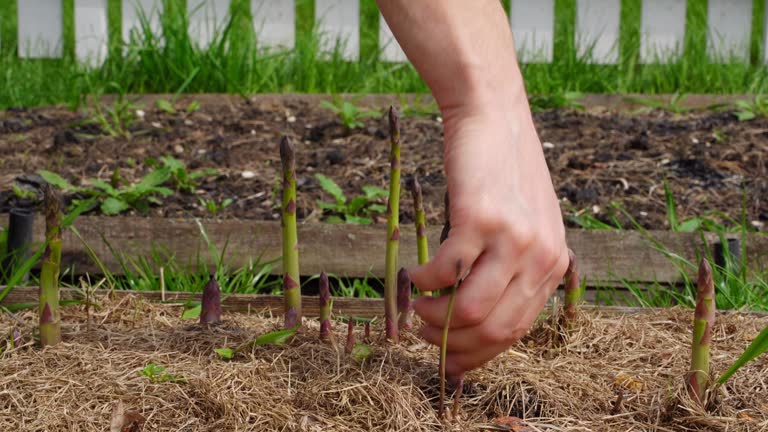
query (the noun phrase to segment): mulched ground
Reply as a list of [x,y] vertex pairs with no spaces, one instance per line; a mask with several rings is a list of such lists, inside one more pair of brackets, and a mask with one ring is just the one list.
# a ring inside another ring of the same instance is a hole
[[[714,391],[707,413],[689,401],[683,388],[683,378],[688,368],[692,310],[673,309],[629,314],[594,309],[585,311],[572,331],[559,334],[545,316],[526,339],[483,368],[467,375],[459,420],[442,424],[435,411],[439,383],[437,377],[437,351],[409,333],[397,347],[380,341],[380,328],[373,328],[372,355],[361,364],[346,355],[342,347],[317,342],[317,320],[305,320],[305,330],[286,346],[256,346],[227,362],[218,358],[213,349],[235,346],[280,327],[280,319],[256,314],[225,314],[226,322],[216,328],[203,327],[180,319],[181,306],[150,304],[134,296],[117,300],[96,298],[99,307],[90,311],[90,329],[82,306],[70,306],[63,311],[64,343],[41,350],[31,339],[37,313],[0,314],[0,334],[7,335],[13,327],[22,330],[25,344],[0,355],[0,431],[213,431],[217,430],[300,431],[449,431],[511,430],[516,431],[768,431],[768,359],[764,355],[742,369],[724,386]],[[734,314],[719,315],[713,333],[712,364],[715,373],[723,371],[768,323],[768,318]],[[166,368],[162,373],[142,374],[151,363]],[[334,327],[338,340],[344,340],[344,324]],[[355,335],[361,341],[362,328]]]
[[[319,105],[316,97],[266,97],[247,99],[206,97],[200,110],[189,114],[184,111],[185,104],[177,104],[180,113],[168,114],[145,102],[142,117],[135,117],[129,128],[132,137],[110,137],[96,124],[82,124],[90,115],[56,107],[0,111],[0,212],[6,212],[19,201],[11,189],[15,181],[22,188],[34,188],[40,181],[33,174],[40,169],[53,170],[78,185],[92,178],[109,180],[117,167],[124,180],[134,181],[146,174],[145,159],[169,155],[185,162],[191,171],[214,167],[221,175],[201,181],[195,193],[176,193],[150,213],[172,217],[210,217],[199,199],[235,200],[217,216],[271,220],[278,218],[275,209],[279,170],[278,142],[282,134],[290,134],[299,144],[298,170],[299,218],[315,221],[325,218],[315,201],[333,201],[313,177],[318,172],[336,180],[350,199],[361,194],[363,185],[386,186],[388,174],[388,146],[385,119],[366,119],[362,128],[351,130],[342,125],[337,116]],[[655,111],[640,113],[593,108],[585,111],[555,110],[534,115],[566,220],[574,214],[589,214],[608,222],[612,202],[618,202],[646,228],[668,229],[663,181],[669,180],[681,219],[719,213],[739,219],[745,194],[747,220],[763,230],[768,222],[768,118],[740,123],[731,112],[707,111],[683,115]],[[417,174],[425,190],[429,223],[441,224],[444,185],[440,119],[435,115],[406,117],[402,122],[404,176]],[[412,217],[411,199],[404,199],[401,216],[406,224]],[[126,110],[135,114],[136,105]],[[370,107],[384,110],[384,105]]]

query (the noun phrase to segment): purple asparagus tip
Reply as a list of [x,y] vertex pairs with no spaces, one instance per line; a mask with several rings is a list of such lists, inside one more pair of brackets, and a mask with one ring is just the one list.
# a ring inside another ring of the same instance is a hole
[[331,300],[331,296],[328,277],[326,272],[321,272],[319,280],[319,292],[320,314],[321,325],[320,328],[320,340],[326,340],[330,339],[332,330],[330,319]]
[[354,318],[350,317],[348,322],[347,337],[345,351],[347,354],[351,353],[355,344],[354,327]]
[[405,268],[401,268],[398,273],[397,280],[397,287],[398,293],[397,297],[399,320],[398,318],[399,328],[402,329],[412,329],[411,286],[411,280],[408,272]]
[[213,275],[205,286],[203,290],[200,320],[200,324],[214,324],[220,322],[222,310],[221,305],[221,294],[219,285]]

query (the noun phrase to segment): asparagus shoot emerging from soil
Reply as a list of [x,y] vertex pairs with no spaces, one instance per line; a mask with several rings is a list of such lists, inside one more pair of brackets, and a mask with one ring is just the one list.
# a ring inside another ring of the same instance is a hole
[[690,370],[686,377],[686,383],[689,396],[703,406],[705,402],[705,395],[709,381],[709,354],[712,337],[711,333],[715,322],[716,303],[714,297],[715,293],[712,270],[705,257],[701,262],[699,269],[697,286],[696,307],[694,314],[694,321],[691,362]]
[[[450,296],[444,323],[441,343],[439,361],[440,383],[440,394],[438,416],[443,419],[445,412],[446,375],[446,362],[447,352],[448,332],[452,315],[452,311],[455,299],[455,294],[462,282],[461,275],[462,264],[460,260],[457,264],[457,271],[456,282],[448,290],[448,295]],[[463,383],[463,376],[451,377],[452,380]],[[458,401],[454,401],[454,411],[458,412]],[[456,397],[458,398],[460,394],[457,389]]]
[[389,130],[391,146],[391,152],[390,159],[391,163],[389,196],[387,210],[387,233],[384,294],[385,300],[385,324],[386,338],[396,344],[399,339],[397,321],[397,274],[399,239],[399,208],[400,186],[400,116],[394,107],[390,107],[389,114]]
[[569,264],[565,276],[565,298],[564,315],[566,322],[572,322],[577,318],[578,312],[578,307],[581,300],[581,292],[579,271],[576,257],[573,251],[569,249]]
[[284,136],[280,145],[280,153],[283,173],[282,198],[282,234],[283,288],[285,304],[285,322],[284,327],[287,329],[295,327],[301,323],[301,300],[296,216],[296,186],[295,163],[295,147],[288,136]]
[[399,330],[408,330],[412,328],[412,321],[411,292],[411,280],[408,272],[405,268],[401,268],[398,273],[397,283],[398,295],[397,301],[398,305],[398,320]]
[[354,348],[355,342],[354,330],[355,322],[353,318],[349,316],[347,332],[347,336],[345,348],[345,353],[350,354]]
[[23,337],[21,332],[18,328],[14,328],[11,332],[10,339],[11,345],[12,343],[12,348],[17,348],[23,345]]
[[61,340],[61,330],[59,306],[59,291],[58,283],[60,267],[62,242],[61,233],[61,206],[59,194],[48,184],[44,191],[44,209],[46,225],[46,247],[42,259],[40,279],[39,306],[39,317],[40,339],[42,347],[58,344]]
[[417,238],[418,265],[425,265],[429,259],[429,252],[426,231],[426,218],[423,203],[422,188],[416,176],[415,176],[410,180],[408,185],[413,198],[414,208],[414,219]]
[[213,275],[205,286],[203,290],[201,305],[200,324],[214,324],[220,322],[222,310],[221,305],[221,296],[220,287]]
[[321,272],[319,280],[319,297],[320,319],[320,339],[326,341],[330,339],[332,330],[331,323],[331,296],[328,277],[326,272]]

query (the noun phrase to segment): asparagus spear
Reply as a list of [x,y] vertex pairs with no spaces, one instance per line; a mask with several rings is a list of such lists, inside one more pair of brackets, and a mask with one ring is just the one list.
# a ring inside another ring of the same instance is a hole
[[221,296],[220,287],[213,275],[203,289],[201,305],[200,324],[214,324],[221,321],[221,315],[222,311],[221,306]]
[[387,339],[395,343],[399,340],[397,321],[397,272],[399,241],[399,213],[400,179],[401,170],[400,165],[400,116],[394,107],[390,107],[389,114],[389,122],[391,150],[390,159],[391,163],[389,196],[387,210],[387,233],[384,294],[385,300],[385,329]]
[[61,206],[59,194],[48,184],[44,190],[44,208],[46,224],[46,248],[42,258],[39,299],[39,317],[40,339],[42,347],[58,344],[61,340],[61,330],[59,306],[59,288],[58,283],[60,267],[62,242],[61,233]]
[[345,353],[350,354],[353,349],[355,344],[354,327],[355,323],[354,322],[354,318],[349,317],[348,323],[347,336],[345,348]]
[[320,318],[320,339],[324,341],[329,340],[331,337],[332,330],[330,318],[331,318],[331,297],[328,277],[325,271],[320,274],[319,285],[319,296]]
[[412,328],[412,316],[413,314],[411,304],[411,280],[408,272],[405,268],[401,268],[398,273],[398,320],[399,330],[407,330]]
[[716,305],[714,296],[715,292],[712,271],[711,267],[705,258],[701,261],[698,274],[696,306],[694,317],[691,364],[690,370],[686,377],[686,383],[689,396],[703,406],[705,402],[705,396],[709,381],[709,354],[712,337],[711,332],[715,322]]
[[283,278],[283,287],[285,307],[285,320],[284,325],[286,329],[293,328],[301,323],[301,301],[300,284],[296,214],[296,186],[295,163],[295,147],[289,137],[284,136],[280,145],[280,153],[282,164],[283,177],[282,202],[282,214]]
[[426,233],[426,218],[423,203],[422,188],[416,176],[415,176],[410,180],[408,185],[412,195],[414,204],[414,217],[417,239],[418,264],[421,265],[425,264],[429,259],[428,243]]
[[[440,394],[438,414],[440,418],[444,418],[445,410],[446,376],[447,338],[455,299],[455,294],[462,282],[461,275],[462,264],[460,260],[457,264],[457,274],[456,281],[453,286],[448,289],[448,295],[450,295],[449,302],[444,323],[440,351],[439,363],[440,377]],[[449,377],[454,381],[463,383],[463,376]],[[455,414],[458,410],[458,406],[459,402],[455,399],[453,410]],[[457,389],[456,398],[461,397]]]
[[578,314],[578,306],[581,300],[581,294],[580,279],[577,259],[573,251],[569,249],[569,264],[565,276],[565,298],[564,315],[566,322],[570,322],[576,319]]

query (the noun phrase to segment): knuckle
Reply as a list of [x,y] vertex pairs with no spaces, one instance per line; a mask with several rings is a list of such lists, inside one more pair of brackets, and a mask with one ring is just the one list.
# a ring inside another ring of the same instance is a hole
[[483,342],[489,345],[509,345],[515,341],[516,332],[514,328],[503,326],[485,326],[482,333],[482,338]]

